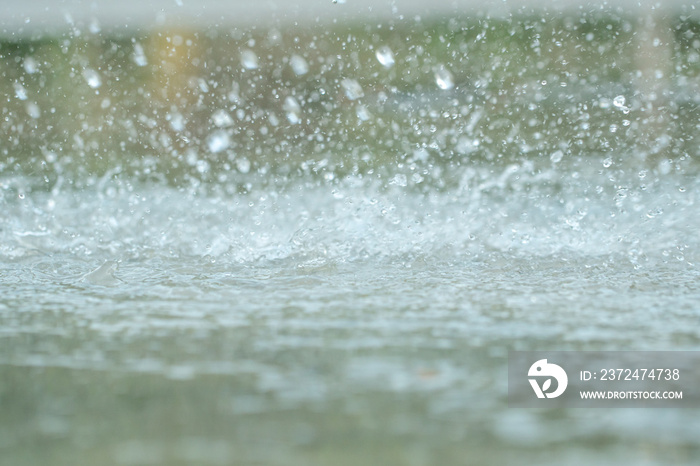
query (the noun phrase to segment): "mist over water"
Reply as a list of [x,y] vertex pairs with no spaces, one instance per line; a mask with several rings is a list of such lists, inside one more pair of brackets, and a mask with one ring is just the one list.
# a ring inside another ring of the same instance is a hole
[[541,12],[521,11],[509,16],[405,17],[366,23],[190,28],[176,25],[138,31],[105,30],[96,22],[0,43],[3,140],[0,144],[0,401],[0,455],[15,464],[193,464],[620,464],[694,464],[700,456],[697,421],[692,410],[517,410],[507,408],[507,350],[698,350],[699,257],[698,96],[700,29],[687,4],[679,10]]

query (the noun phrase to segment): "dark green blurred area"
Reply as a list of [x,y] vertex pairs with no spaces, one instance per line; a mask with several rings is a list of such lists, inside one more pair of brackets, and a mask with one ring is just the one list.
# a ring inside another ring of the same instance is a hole
[[[132,37],[73,30],[60,37],[0,43],[0,86],[4,96],[1,113],[0,173],[38,179],[36,189],[53,187],[59,178],[79,185],[119,174],[145,179],[159,179],[175,185],[205,182],[229,184],[243,189],[259,182],[281,184],[300,176],[332,182],[350,175],[387,178],[404,173],[407,185],[432,189],[451,185],[464,167],[477,163],[530,163],[533,170],[558,164],[585,164],[589,158],[608,158],[616,166],[683,171],[697,166],[700,128],[700,23],[676,16],[623,17],[603,13],[574,16],[490,18],[483,16],[434,21],[414,19],[394,22],[306,27],[192,30],[172,28]],[[376,49],[387,45],[396,57],[394,66],[386,69],[376,58]],[[435,73],[444,68],[454,76],[454,88],[443,90],[437,86]],[[351,99],[344,91],[343,79],[359,83],[363,96]],[[304,58],[309,72],[298,76],[289,63],[293,54]],[[286,98],[293,97],[299,105],[296,123],[287,119]],[[257,56],[257,69],[243,67],[241,54]]]

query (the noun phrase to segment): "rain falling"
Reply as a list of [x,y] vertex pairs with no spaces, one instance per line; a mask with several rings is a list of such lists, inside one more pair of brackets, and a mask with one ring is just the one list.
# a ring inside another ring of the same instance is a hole
[[507,364],[511,351],[697,351],[700,347],[700,18],[695,1],[645,2],[441,2],[345,0],[241,3],[180,1],[124,2],[42,1],[0,5],[0,460],[11,465],[337,464],[416,465],[697,464],[700,459],[700,426],[692,409],[509,409]]

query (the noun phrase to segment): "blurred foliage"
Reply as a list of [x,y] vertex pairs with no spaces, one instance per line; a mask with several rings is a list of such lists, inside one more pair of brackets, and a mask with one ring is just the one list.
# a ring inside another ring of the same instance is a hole
[[[278,184],[305,175],[330,181],[350,175],[388,178],[405,174],[406,184],[436,188],[448,185],[462,167],[475,163],[531,163],[534,168],[606,156],[617,162],[654,168],[662,161],[682,170],[699,159],[700,24],[678,17],[627,17],[600,13],[575,16],[490,18],[485,16],[431,20],[412,19],[395,22],[306,27],[190,30],[178,28],[155,31],[135,37],[68,31],[64,36],[0,43],[0,88],[4,97],[1,110],[0,172],[34,175],[49,187],[59,180],[82,183],[117,174],[161,179],[179,186],[201,181],[236,184],[241,189],[264,180]],[[385,68],[376,57],[378,47],[390,47],[396,63]],[[453,77],[454,87],[442,90],[436,83],[436,73],[443,70]],[[347,82],[361,86],[360,96],[347,91]]]

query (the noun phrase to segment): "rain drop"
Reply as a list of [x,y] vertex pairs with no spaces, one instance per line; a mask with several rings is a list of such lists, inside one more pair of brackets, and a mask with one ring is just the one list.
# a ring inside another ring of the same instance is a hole
[[371,115],[368,110],[364,105],[358,105],[356,108],[356,113],[358,117],[361,121],[366,121],[370,119]]
[[309,70],[308,64],[302,56],[294,54],[290,59],[290,65],[295,74],[299,76],[306,74]]
[[23,62],[23,66],[25,70],[28,74],[33,74],[37,72],[38,70],[38,64],[34,58],[30,57],[26,57]]
[[233,125],[234,122],[232,118],[229,113],[222,109],[218,109],[212,116],[211,119],[215,126],[220,127],[225,127]]
[[243,157],[240,158],[236,160],[236,165],[240,173],[246,174],[249,173],[251,167],[251,163],[247,158]]
[[440,67],[435,73],[435,77],[436,83],[439,88],[443,90],[451,90],[454,86],[454,78],[451,72],[443,67]]
[[16,97],[20,100],[26,100],[27,98],[27,92],[24,86],[20,83],[16,82],[15,84],[14,82],[14,88]]
[[135,64],[140,67],[145,67],[148,63],[148,61],[143,48],[140,43],[134,43],[134,51],[132,57]]
[[259,68],[258,62],[258,58],[252,50],[248,49],[245,49],[241,51],[240,57],[241,59],[241,64],[247,69],[251,70]]
[[211,133],[207,139],[207,143],[209,150],[213,153],[217,153],[222,151],[226,149],[230,146],[230,139],[228,133],[222,130]]
[[362,88],[359,83],[355,80],[346,78],[341,81],[341,84],[348,99],[353,100],[359,99],[364,96],[364,92]]
[[285,111],[288,121],[293,124],[298,124],[301,120],[300,116],[301,114],[301,108],[297,100],[291,96],[286,97],[283,107],[284,112]]
[[41,113],[39,106],[35,103],[31,102],[26,104],[26,111],[29,116],[34,119],[38,119],[40,117]]
[[552,163],[559,163],[563,158],[564,154],[562,150],[557,150],[550,155],[550,159]]
[[390,184],[396,185],[402,187],[406,187],[407,185],[407,179],[406,175],[402,174],[397,174],[390,180]]
[[82,74],[87,83],[91,88],[96,89],[101,86],[102,82],[100,75],[94,70],[88,68],[83,71]]
[[185,119],[181,114],[177,113],[173,113],[166,116],[166,120],[169,121],[170,126],[174,131],[179,132],[183,130],[185,126]]
[[395,64],[395,60],[393,52],[388,46],[380,46],[376,51],[376,58],[383,66],[387,68],[391,68]]

